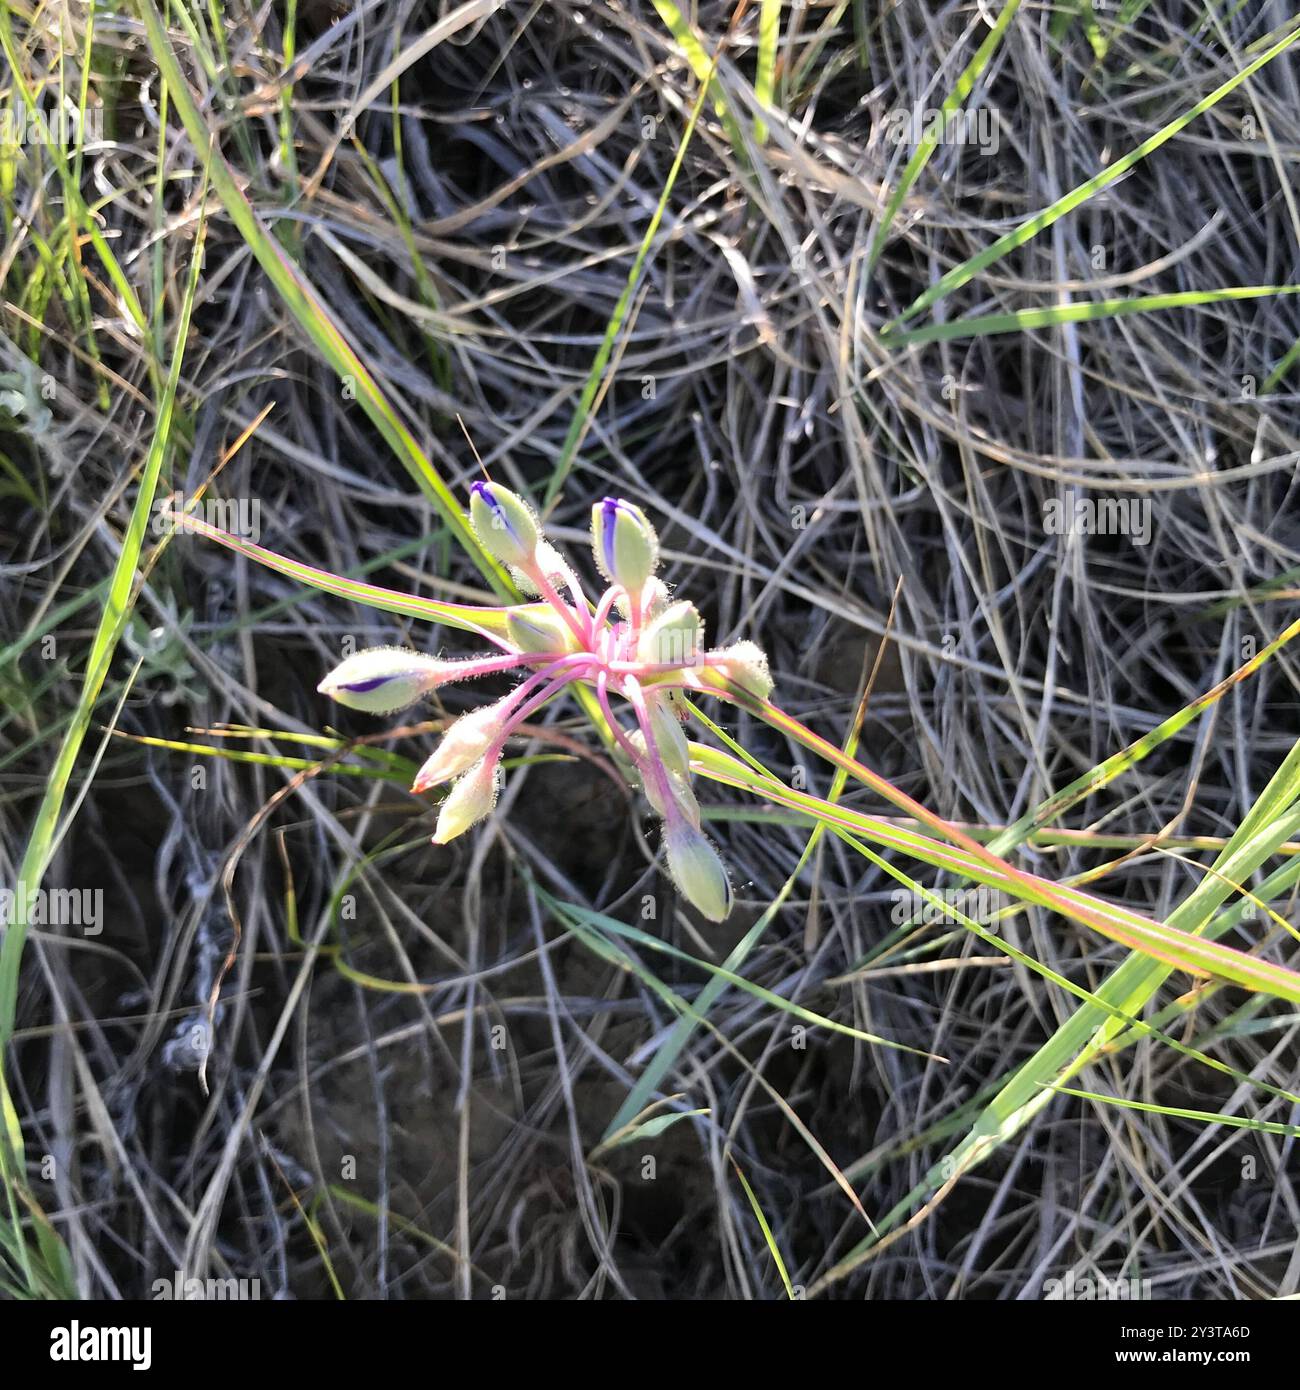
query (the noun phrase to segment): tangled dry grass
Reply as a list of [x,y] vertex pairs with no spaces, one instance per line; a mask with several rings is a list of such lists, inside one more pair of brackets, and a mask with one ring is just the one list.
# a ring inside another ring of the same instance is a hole
[[[782,6],[778,117],[754,138],[757,5],[691,7],[725,110],[704,103],[590,413],[578,404],[679,151],[701,84],[653,5],[616,2],[472,5],[300,0],[290,50],[282,6],[175,7],[166,33],[217,151],[454,493],[481,472],[539,498],[556,485],[550,528],[578,552],[592,497],[617,491],[657,519],[671,581],[688,584],[716,638],[762,641],[787,708],[839,743],[887,632],[862,731],[866,761],[948,819],[1004,827],[1223,679],[1296,616],[1296,371],[1265,385],[1300,335],[1300,307],[1284,293],[902,346],[883,330],[940,277],[1158,131],[1246,65],[1289,18],[1278,4],[1022,8],[967,103],[990,114],[983,142],[942,143],[902,205],[875,267],[869,250],[912,147],[890,139],[890,114],[939,105],[989,28],[984,8],[964,3]],[[1294,1139],[1060,1097],[904,1232],[832,1283],[823,1278],[869,1230],[791,1116],[798,1117],[877,1222],[925,1180],[1001,1080],[1078,1007],[1072,996],[943,920],[906,933],[894,881],[832,839],[822,844],[744,966],[752,982],[948,1062],[812,1030],[737,988],[724,991],[660,1088],[687,1119],[603,1151],[599,1139],[676,1018],[661,994],[566,931],[541,893],[635,922],[692,955],[719,963],[794,874],[809,832],[790,817],[717,793],[710,826],[738,871],[736,916],[703,926],[673,899],[644,810],[573,712],[541,729],[486,831],[433,848],[429,805],[402,790],[429,730],[387,732],[324,703],[314,686],[349,643],[458,647],[450,635],[315,594],[188,537],[170,537],[141,591],[74,778],[51,884],[104,892],[103,934],[31,930],[8,1072],[35,1190],[67,1244],[82,1293],[134,1297],[174,1273],[258,1279],[263,1296],[768,1298],[783,1287],[732,1160],[750,1183],[795,1285],[851,1298],[1036,1298],[1065,1274],[1148,1280],[1157,1295],[1249,1300],[1300,1290]],[[78,181],[127,284],[114,283],[87,237],[67,252],[69,213],[50,151],[27,145],[5,190],[1,367],[25,404],[2,417],[4,651],[0,860],[12,878],[79,688],[103,580],[117,561],[196,244],[204,249],[163,490],[255,503],[262,544],[307,564],[445,598],[481,595],[483,582],[260,266],[162,85],[139,8],[96,6],[88,85],[106,128],[79,156]],[[1300,69],[1289,51],[1076,211],[936,303],[935,323],[1120,297],[1295,281]],[[1097,891],[1161,919],[1203,874],[1204,855],[1177,837],[1230,837],[1296,738],[1297,669],[1288,649],[1063,821],[1080,836],[1025,846],[1020,861],[1055,879],[1103,868]],[[1294,1123],[1296,1109],[1145,1037],[1095,1064],[1083,1085],[1145,1102]],[[1174,1030],[1259,1082],[1295,1086],[1298,1016],[1264,997],[1209,990]],[[27,83],[81,80],[87,8],[12,6],[8,37]],[[1003,924],[1009,941],[1090,990],[1125,953],[1034,909]],[[766,763],[825,793],[830,772],[745,717],[727,729]],[[1051,528],[1051,510],[1103,499],[1123,526]],[[688,1002],[709,977],[680,959],[645,959]],[[331,726],[343,746],[291,745]]]

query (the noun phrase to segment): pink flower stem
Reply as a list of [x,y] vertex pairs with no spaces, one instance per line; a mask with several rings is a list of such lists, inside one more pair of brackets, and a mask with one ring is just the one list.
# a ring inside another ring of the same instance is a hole
[[590,602],[576,575],[570,574],[565,586],[570,596],[573,600],[575,609],[580,613],[586,615],[590,610]]
[[[691,670],[693,666],[680,662],[666,662],[658,663],[618,660],[608,662],[608,668],[611,674],[621,676],[652,677],[673,672]],[[665,688],[660,685],[655,688]]]
[[525,571],[528,577],[536,586],[540,594],[560,615],[583,647],[590,647],[592,634],[590,626],[590,617],[584,605],[575,611],[565,604],[549,581],[540,565],[535,566]]
[[648,767],[648,760],[633,744],[612,712],[608,695],[608,674],[603,668],[597,674],[595,684],[597,699],[603,714],[615,739],[644,778]]
[[[560,683],[565,684],[580,675],[597,660],[590,652],[580,652],[553,661],[527,679],[507,697],[507,705],[512,708],[525,700],[537,687],[561,672],[565,673]],[[523,716],[513,711],[510,719],[515,720]]]
[[610,617],[621,591],[618,586],[611,586],[602,597],[600,603],[597,607],[593,621],[593,628],[594,632],[600,632]]
[[[504,744],[514,731],[530,714],[553,698],[581,674],[580,669],[571,669],[565,674],[549,683],[511,713],[498,738],[490,748],[485,756],[492,761],[499,756]],[[544,671],[520,688],[520,693],[546,676]]]
[[513,652],[497,657],[491,657],[463,661],[462,670],[447,683],[508,671],[523,666],[550,660],[554,653],[521,653]]
[[667,770],[658,751],[644,695],[639,684],[634,677],[629,676],[624,683],[623,692],[632,706],[644,737],[648,754],[647,760],[663,805],[665,824],[670,828],[684,819],[673,794]]

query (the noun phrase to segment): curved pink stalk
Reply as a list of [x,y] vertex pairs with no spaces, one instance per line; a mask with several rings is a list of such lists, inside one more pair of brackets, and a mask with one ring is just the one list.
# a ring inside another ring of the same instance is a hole
[[631,741],[614,715],[609,701],[608,690],[608,671],[602,667],[596,674],[595,691],[600,708],[615,739],[644,778],[646,772],[647,760]]
[[464,660],[459,664],[461,668],[449,684],[454,684],[460,681],[509,671],[524,666],[552,660],[553,653],[540,652],[538,653],[507,653],[497,657]]
[[608,621],[619,596],[622,591],[615,586],[611,586],[602,597],[593,619],[593,632],[599,633]]
[[[568,672],[560,684],[565,685],[578,676],[598,658],[585,651],[554,660],[523,682],[504,699],[507,707],[515,706],[540,685],[561,671]],[[516,721],[521,716],[513,709],[510,718]],[[533,708],[531,701],[528,707]]]
[[575,610],[580,614],[587,615],[590,610],[590,602],[581,586],[581,582],[573,572],[569,570],[565,586],[570,596],[573,600]]
[[670,779],[660,754],[641,687],[635,678],[629,676],[623,684],[623,693],[632,706],[645,741],[647,750],[647,761],[662,801],[666,825],[672,826],[685,818],[672,791]]
[[537,564],[525,571],[543,599],[550,604],[566,623],[582,647],[590,647],[593,635],[590,616],[584,605],[574,609],[565,603],[547,577],[542,566]]
[[[575,669],[546,685],[531,698],[512,712],[504,725],[498,738],[484,756],[490,761],[499,757],[505,743],[515,730],[530,714],[553,698],[572,682],[580,676],[580,671]],[[534,677],[532,681],[525,683],[523,690],[541,677]]]

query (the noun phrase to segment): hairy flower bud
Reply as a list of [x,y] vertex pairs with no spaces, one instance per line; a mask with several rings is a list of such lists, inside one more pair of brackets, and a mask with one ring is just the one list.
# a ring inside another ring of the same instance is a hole
[[458,677],[464,664],[394,647],[364,649],[346,658],[318,683],[318,690],[346,707],[378,715],[386,715],[408,707],[435,688]]
[[593,551],[598,568],[607,579],[622,586],[631,594],[639,594],[658,566],[658,543],[656,534],[640,508],[625,500],[607,497],[593,506]]
[[538,605],[525,608],[516,608],[509,611],[506,626],[506,636],[514,648],[522,653],[553,653],[558,656],[574,653],[579,650],[579,644],[571,628],[555,610],[548,606]]
[[723,921],[729,914],[733,904],[733,896],[727,872],[719,855],[705,835],[697,828],[683,821],[669,824],[665,837],[665,844],[669,871],[679,890],[700,913],[711,921]]
[[442,803],[432,842],[441,845],[447,843],[467,830],[490,813],[496,802],[500,779],[500,764],[498,759],[484,759],[469,769],[454,785]]
[[519,588],[528,595],[535,596],[540,592],[533,576],[538,571],[556,591],[576,585],[573,573],[560,554],[548,541],[540,540],[537,545],[528,572],[512,564],[509,572]]
[[505,699],[469,712],[459,717],[446,731],[434,752],[419,770],[412,785],[412,792],[419,793],[443,783],[463,773],[480,760],[501,737],[510,712]]
[[534,514],[526,502],[514,493],[495,483],[478,481],[471,486],[470,514],[474,530],[482,545],[497,559],[510,566],[526,566],[532,563],[539,544],[539,532]]
[[686,601],[678,601],[668,605],[646,628],[639,639],[637,654],[638,660],[647,664],[686,667],[697,665],[703,646],[703,621],[693,604]]
[[[684,815],[691,824],[698,828],[701,820],[700,807],[689,782],[689,772],[684,775],[663,763],[662,767],[672,805],[666,804],[658,778],[652,769],[647,770],[640,766],[628,769],[631,778],[642,790],[653,811],[664,821],[675,820],[674,809]],[[656,756],[639,728],[628,733],[628,739],[641,758],[653,761]]]
[[711,652],[706,657],[706,669],[741,687],[758,698],[766,700],[770,696],[774,684],[769,670],[767,657],[753,641],[742,641],[731,646]]
[[662,699],[651,696],[647,700],[650,731],[660,757],[667,768],[684,778],[688,777],[690,756],[687,738],[676,715]]
[[665,768],[665,776],[673,807],[665,804],[657,779],[652,777],[644,784],[644,792],[653,811],[666,822],[674,819],[673,808],[687,819],[691,826],[698,829],[701,821],[700,806],[688,781],[678,773]]

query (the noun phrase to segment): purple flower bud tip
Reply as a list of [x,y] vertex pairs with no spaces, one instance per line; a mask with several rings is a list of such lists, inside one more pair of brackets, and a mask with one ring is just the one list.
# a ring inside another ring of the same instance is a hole
[[619,510],[619,500],[607,497],[602,500],[601,507],[603,525],[601,531],[605,573],[613,574],[615,562],[614,553],[614,526]]
[[540,539],[535,517],[525,501],[505,488],[487,481],[476,481],[470,487],[470,510],[473,527],[484,547],[497,559],[508,565],[525,566],[533,560]]
[[597,564],[603,574],[613,582],[620,584],[631,594],[639,595],[658,563],[658,545],[653,530],[639,508],[623,499],[607,497],[592,507],[593,547]]
[[490,508],[494,516],[501,517],[503,521],[502,510],[492,490],[492,486],[489,482],[481,481],[475,481],[471,486],[471,496],[477,498]]

